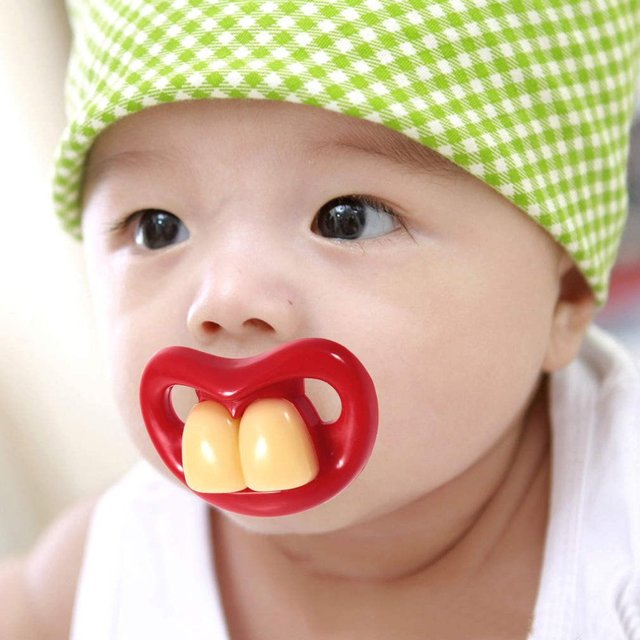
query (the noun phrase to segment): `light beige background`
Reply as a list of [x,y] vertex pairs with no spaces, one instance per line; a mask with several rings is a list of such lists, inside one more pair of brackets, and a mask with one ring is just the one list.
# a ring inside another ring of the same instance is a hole
[[52,153],[63,124],[63,82],[69,39],[62,0],[0,0],[0,192],[1,196],[0,289],[0,556],[31,547],[37,534],[61,509],[83,496],[101,490],[134,461],[134,455],[113,408],[98,350],[83,273],[80,245],[61,232],[51,212],[49,178]]
[[[0,555],[23,551],[32,545],[37,535],[58,512],[79,498],[103,489],[132,464],[136,456],[124,433],[112,403],[92,318],[83,271],[80,245],[61,232],[51,210],[49,181],[51,156],[64,121],[62,88],[69,39],[62,0],[0,0],[0,184],[1,190],[0,303]],[[640,259],[640,210],[636,210],[631,221],[635,232],[629,239],[622,254],[630,261]]]

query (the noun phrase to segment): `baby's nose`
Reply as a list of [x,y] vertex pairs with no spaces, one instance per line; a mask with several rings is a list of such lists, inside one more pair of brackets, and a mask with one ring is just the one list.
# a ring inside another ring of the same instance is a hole
[[202,279],[189,309],[187,320],[188,329],[200,342],[205,344],[224,335],[236,338],[263,337],[273,337],[280,341],[298,338],[301,322],[300,293],[296,288],[293,276],[279,266],[261,261],[246,260],[241,265],[236,262],[212,266]]

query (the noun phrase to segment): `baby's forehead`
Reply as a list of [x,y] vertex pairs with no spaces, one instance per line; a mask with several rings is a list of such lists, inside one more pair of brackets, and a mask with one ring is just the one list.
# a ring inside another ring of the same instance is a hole
[[123,119],[103,132],[97,139],[88,156],[85,173],[85,182],[92,182],[107,169],[147,160],[172,161],[172,152],[180,148],[181,132],[187,128],[205,139],[209,136],[219,144],[221,131],[232,144],[244,142],[259,134],[259,144],[268,146],[270,137],[281,144],[283,137],[306,158],[328,155],[335,151],[357,152],[413,172],[437,173],[448,176],[465,175],[465,171],[434,150],[403,134],[380,124],[305,105],[253,100],[204,100],[190,103],[176,103],[150,108]]

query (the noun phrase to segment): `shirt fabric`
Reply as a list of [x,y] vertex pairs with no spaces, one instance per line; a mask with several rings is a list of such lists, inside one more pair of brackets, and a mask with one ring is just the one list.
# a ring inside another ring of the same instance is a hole
[[[578,359],[565,369],[551,376],[552,474],[550,513],[540,585],[530,640],[640,640],[640,371],[624,348],[595,326],[589,331]],[[89,530],[75,603],[71,640],[176,640],[230,640],[216,582],[207,504],[142,462],[99,499]]]

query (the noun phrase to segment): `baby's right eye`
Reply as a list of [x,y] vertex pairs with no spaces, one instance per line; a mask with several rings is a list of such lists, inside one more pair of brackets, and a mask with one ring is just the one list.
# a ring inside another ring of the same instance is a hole
[[173,214],[166,211],[153,209],[148,209],[136,213],[135,216],[138,218],[135,230],[134,242],[138,246],[153,250],[160,249],[170,245],[179,243],[189,238],[189,231],[179,218]]

